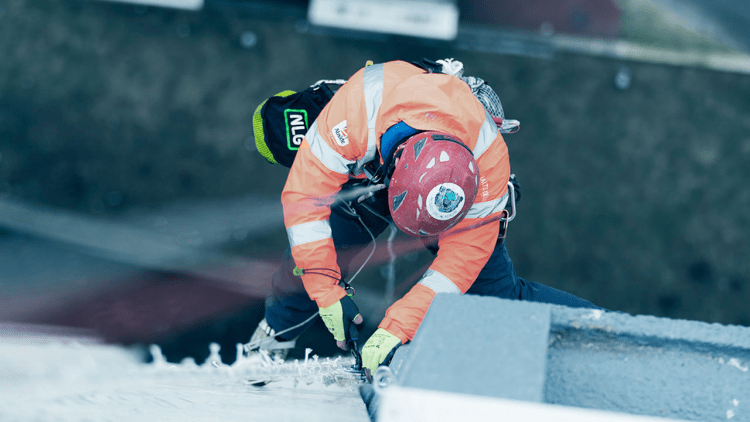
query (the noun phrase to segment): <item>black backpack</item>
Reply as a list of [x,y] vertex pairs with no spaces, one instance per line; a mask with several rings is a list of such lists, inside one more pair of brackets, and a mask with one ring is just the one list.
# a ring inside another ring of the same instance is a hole
[[291,167],[297,151],[309,128],[338,89],[346,81],[340,80],[331,81],[323,80],[301,92],[283,91],[267,99],[256,108],[253,117],[253,127],[256,145],[259,152],[269,163]]

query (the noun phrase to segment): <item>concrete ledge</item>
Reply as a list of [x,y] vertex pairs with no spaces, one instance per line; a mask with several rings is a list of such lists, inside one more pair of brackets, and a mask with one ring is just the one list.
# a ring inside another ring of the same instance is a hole
[[[699,421],[750,421],[750,328],[583,309],[482,297],[440,294],[436,297],[413,342],[399,349],[391,366],[400,385],[409,388],[586,408],[626,414]],[[388,406],[380,396],[372,400],[379,415]]]
[[498,312],[498,300],[475,296],[465,296],[441,294],[434,299],[427,318],[423,322],[414,340],[396,355],[391,366],[404,386],[537,402],[543,401],[546,353],[550,327],[550,308],[545,305],[508,301],[503,303],[503,312]]

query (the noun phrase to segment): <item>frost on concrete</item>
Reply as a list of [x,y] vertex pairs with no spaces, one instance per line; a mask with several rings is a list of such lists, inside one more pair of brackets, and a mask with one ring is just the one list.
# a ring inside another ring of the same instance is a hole
[[[207,361],[199,364],[189,359],[178,364],[166,362],[157,346],[152,348],[153,364],[143,363],[143,352],[84,340],[13,337],[0,333],[0,404],[0,420],[50,420],[67,421],[100,420],[134,421],[147,420],[238,420],[271,421],[285,420],[368,421],[367,412],[357,390],[360,381],[343,370],[352,363],[350,358],[321,359],[311,355],[306,361],[276,362],[260,355],[240,359],[232,365],[222,364],[215,344]],[[270,381],[266,386],[255,386],[257,380]]]
[[740,370],[743,372],[747,372],[748,370],[748,366],[743,366],[739,360],[735,358],[730,358],[727,364]]

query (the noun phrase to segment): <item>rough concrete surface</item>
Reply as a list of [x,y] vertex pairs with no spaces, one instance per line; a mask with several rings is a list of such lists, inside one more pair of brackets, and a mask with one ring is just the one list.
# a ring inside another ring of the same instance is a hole
[[750,329],[743,327],[613,313],[592,312],[554,306],[552,310],[552,322],[545,388],[545,401],[551,403],[689,420],[750,420],[746,399],[750,396]]

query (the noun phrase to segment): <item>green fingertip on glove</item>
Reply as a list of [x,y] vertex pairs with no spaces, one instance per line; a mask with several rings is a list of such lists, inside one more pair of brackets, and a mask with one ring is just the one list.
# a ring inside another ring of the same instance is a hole
[[372,374],[382,364],[389,364],[396,350],[401,344],[400,339],[383,328],[378,328],[374,334],[370,337],[363,347],[362,354],[363,368],[368,369]]

